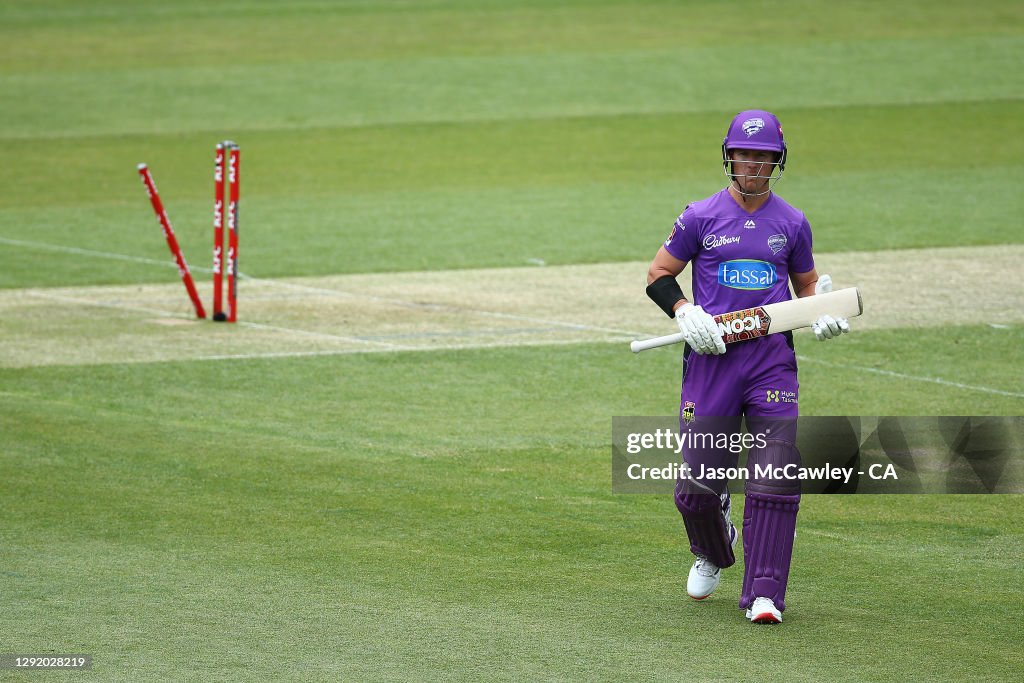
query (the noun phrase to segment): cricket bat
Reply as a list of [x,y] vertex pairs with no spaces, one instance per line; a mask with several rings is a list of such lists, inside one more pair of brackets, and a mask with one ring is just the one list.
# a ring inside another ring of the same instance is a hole
[[[714,319],[718,324],[726,344],[811,326],[822,315],[844,318],[858,317],[863,311],[862,300],[858,288],[846,288],[831,292],[715,315]],[[631,342],[630,348],[635,353],[684,341],[684,335],[680,333]]]

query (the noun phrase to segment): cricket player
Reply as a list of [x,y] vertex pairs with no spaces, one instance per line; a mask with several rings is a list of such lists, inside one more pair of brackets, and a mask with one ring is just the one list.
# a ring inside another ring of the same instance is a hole
[[[712,315],[791,299],[790,285],[798,298],[832,291],[831,277],[815,272],[810,226],[804,214],[773,193],[772,188],[781,177],[788,159],[780,121],[767,110],[742,111],[732,120],[722,144],[722,159],[729,185],[712,196],[687,206],[649,267],[647,295],[676,321],[685,338],[680,415],[680,430],[739,431],[741,417],[746,418],[748,432],[762,434],[761,442],[748,449],[743,526],[744,575],[739,606],[754,623],[781,623],[800,498],[800,481],[753,476],[757,464],[782,468],[801,459],[795,445],[798,396],[797,366],[791,333],[769,335],[733,344],[727,348]],[[722,569],[733,565],[737,532],[730,520],[728,481],[706,473],[736,465],[739,453],[719,448],[691,447],[683,450],[688,475],[677,480],[675,495],[695,560],[688,577],[687,592],[697,601],[708,597],[719,584]],[[849,331],[848,321],[824,315],[811,325],[818,340],[827,340]],[[693,301],[686,300],[675,278],[690,266]]]

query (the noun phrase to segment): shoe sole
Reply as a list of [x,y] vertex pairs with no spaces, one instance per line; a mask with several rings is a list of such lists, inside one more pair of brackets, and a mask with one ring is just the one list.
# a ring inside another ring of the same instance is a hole
[[687,588],[687,594],[690,598],[694,600],[701,601],[706,599],[711,596],[720,585],[720,578],[719,582],[713,587],[706,594],[698,596],[698,595],[691,594]]
[[765,612],[749,618],[752,623],[765,624],[778,624],[782,621],[780,617],[776,617],[772,612]]

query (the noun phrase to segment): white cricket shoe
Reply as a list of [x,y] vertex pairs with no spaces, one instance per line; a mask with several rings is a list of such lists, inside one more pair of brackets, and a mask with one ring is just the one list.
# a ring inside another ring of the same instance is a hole
[[762,597],[757,597],[746,611],[746,616],[752,623],[769,624],[776,624],[782,622],[782,614],[776,607],[774,603],[770,598]]
[[[702,554],[697,554],[696,559],[688,574],[687,587],[687,592],[690,597],[696,600],[702,600],[708,597],[719,585],[721,578],[721,569]],[[731,545],[735,548],[738,538],[738,534],[735,526],[730,523],[729,528]]]

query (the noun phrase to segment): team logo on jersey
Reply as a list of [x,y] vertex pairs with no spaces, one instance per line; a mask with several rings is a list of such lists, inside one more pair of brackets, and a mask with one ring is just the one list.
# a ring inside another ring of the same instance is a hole
[[767,243],[773,254],[777,254],[787,245],[787,237],[783,234],[776,234],[769,237]]
[[677,231],[677,227],[674,226],[670,234],[664,243],[664,246],[669,246],[669,245],[675,236]]
[[774,264],[765,261],[741,259],[719,263],[718,270],[718,283],[729,288],[744,290],[758,290],[767,289],[775,285],[778,279]]
[[720,237],[713,234],[709,234],[704,238],[703,243],[704,249],[709,250],[722,246],[730,244],[738,243],[742,240],[740,236],[735,236],[731,237],[723,236]]
[[742,124],[742,128],[747,137],[751,137],[763,129],[765,125],[763,118],[753,118],[745,120]]
[[745,223],[743,227],[746,229],[752,229],[756,228],[756,224],[755,223],[752,219],[748,219]]
[[689,424],[693,422],[695,418],[695,403],[691,401],[686,401],[681,411],[681,416],[683,419],[684,423]]

